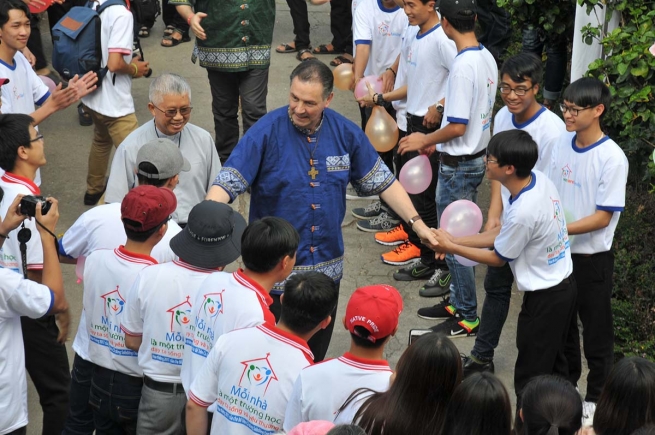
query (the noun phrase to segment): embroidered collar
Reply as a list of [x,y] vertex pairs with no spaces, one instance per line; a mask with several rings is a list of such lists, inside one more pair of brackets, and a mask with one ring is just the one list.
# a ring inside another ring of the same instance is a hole
[[318,125],[313,133],[312,133],[310,129],[300,127],[294,123],[294,122],[291,115],[291,110],[289,106],[288,112],[288,116],[290,121],[295,128],[301,133],[306,136],[316,135],[319,131],[322,125],[324,118],[324,114],[321,115],[321,119]]

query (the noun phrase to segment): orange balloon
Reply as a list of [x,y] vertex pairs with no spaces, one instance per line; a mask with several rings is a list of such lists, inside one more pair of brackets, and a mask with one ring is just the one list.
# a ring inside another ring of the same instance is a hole
[[380,106],[374,106],[372,113],[367,122],[365,132],[375,149],[380,152],[391,151],[398,142],[399,135],[399,131],[396,123],[391,116],[387,113],[385,109]]
[[334,86],[339,89],[344,90],[350,90],[354,82],[354,74],[352,69],[353,65],[347,63],[343,63],[337,66],[333,71],[334,81]]

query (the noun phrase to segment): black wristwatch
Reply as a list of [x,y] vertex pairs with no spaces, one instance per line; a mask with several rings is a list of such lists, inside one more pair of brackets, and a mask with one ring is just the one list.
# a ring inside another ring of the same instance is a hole
[[[383,94],[379,93],[377,93],[375,94],[373,99],[375,104],[380,106],[384,106],[386,103],[385,98],[384,100]],[[377,95],[377,99],[376,97]]]

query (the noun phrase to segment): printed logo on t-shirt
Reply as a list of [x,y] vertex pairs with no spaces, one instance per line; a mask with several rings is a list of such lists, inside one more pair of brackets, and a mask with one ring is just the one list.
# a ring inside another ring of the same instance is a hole
[[487,82],[488,102],[488,109],[486,113],[481,114],[482,131],[484,131],[490,128],[492,116],[491,117],[493,107],[495,102],[495,95],[491,95],[492,86],[494,82],[492,78],[488,78]]
[[20,99],[25,97],[25,94],[20,92],[19,91],[18,87],[14,85],[13,89],[13,93],[16,100],[20,100]]
[[121,322],[120,317],[125,308],[125,300],[121,294],[117,285],[115,289],[100,296],[103,301],[103,313],[99,323],[92,320],[89,338],[92,343],[109,348],[110,352],[116,355],[137,357],[138,353],[134,351],[126,348],[124,334],[120,327]]
[[166,332],[163,340],[159,341],[151,337],[151,358],[157,361],[177,366],[182,366],[184,350],[184,341],[182,332],[190,324],[192,304],[189,302],[190,296],[186,296],[184,301],[170,308],[166,311],[170,316],[169,328]]
[[413,50],[411,46],[410,45],[408,52],[406,60],[410,65],[414,66],[418,65],[417,64],[416,60],[412,61],[413,55]]
[[185,341],[185,345],[190,346],[193,353],[206,358],[213,346],[215,339],[214,325],[218,316],[224,312],[223,297],[224,289],[220,292],[205,294],[203,297],[203,301],[198,311],[193,323],[189,324],[186,332]]
[[397,32],[392,32],[391,30],[390,23],[386,21],[382,22],[378,25],[378,31],[381,36],[392,37],[390,36],[401,37],[401,33]]
[[271,355],[267,353],[265,357],[241,362],[244,367],[243,373],[239,382],[239,386],[249,387],[251,392],[258,391],[263,388],[262,396],[265,395],[271,381],[278,380],[272,368],[268,357]]
[[187,327],[190,322],[191,309],[192,307],[191,303],[189,302],[190,296],[186,296],[186,300],[182,302],[167,310],[167,313],[169,313],[171,318],[170,323],[170,332],[174,332],[176,327]]
[[552,265],[565,258],[566,254],[566,249],[570,249],[570,245],[564,210],[563,210],[562,205],[560,200],[554,199],[551,196],[551,200],[553,205],[553,217],[555,220],[558,227],[558,242],[552,246],[546,248],[548,265]]
[[581,188],[581,183],[574,181],[573,176],[573,172],[570,167],[568,163],[562,168],[562,179],[565,183],[570,184],[579,188]]

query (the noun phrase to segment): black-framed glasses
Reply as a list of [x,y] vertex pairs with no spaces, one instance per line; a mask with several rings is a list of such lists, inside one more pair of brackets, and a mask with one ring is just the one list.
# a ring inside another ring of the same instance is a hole
[[579,112],[585,110],[590,109],[597,106],[590,106],[582,108],[576,108],[570,107],[564,104],[560,104],[559,106],[562,113],[563,114],[567,112],[568,112],[573,116],[578,116]]
[[38,134],[35,138],[30,140],[30,143],[36,142],[44,139],[44,136],[42,134]]
[[172,118],[176,116],[178,112],[183,116],[186,116],[190,114],[193,108],[192,106],[187,106],[179,108],[175,108],[171,109],[163,110],[159,108],[153,104],[153,108],[154,107],[161,112],[164,113],[167,118]]
[[504,95],[509,95],[512,91],[514,92],[516,96],[525,96],[528,91],[534,88],[534,83],[531,87],[527,88],[511,88],[510,86],[506,85],[501,85],[499,88],[500,93]]

